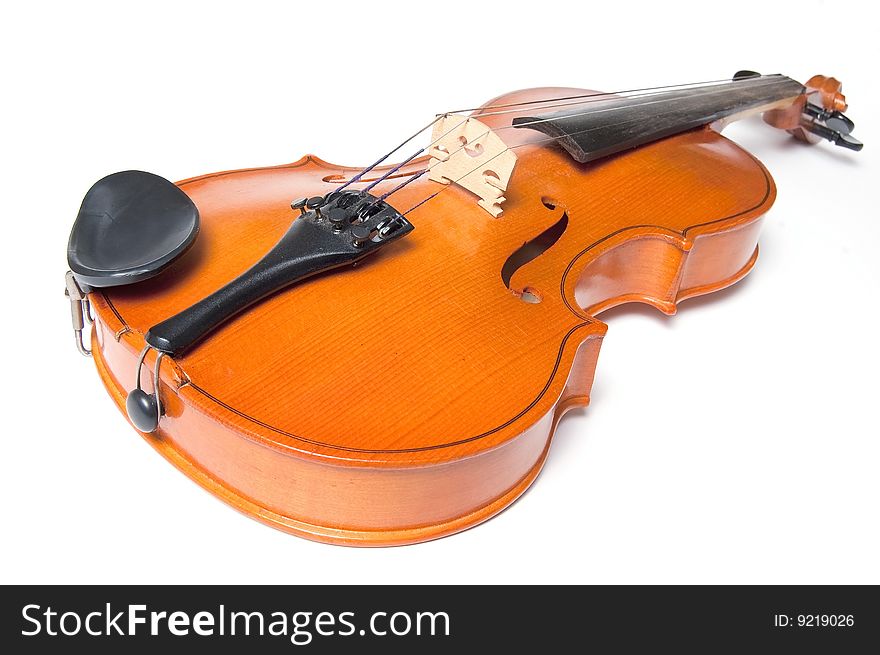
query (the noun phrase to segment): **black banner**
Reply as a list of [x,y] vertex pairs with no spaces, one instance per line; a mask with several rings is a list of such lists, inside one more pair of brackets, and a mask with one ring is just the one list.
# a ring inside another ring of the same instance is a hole
[[2,602],[3,643],[9,652],[65,653],[76,647],[90,653],[117,653],[142,644],[165,653],[190,652],[194,646],[215,647],[222,640],[253,653],[333,653],[380,649],[386,653],[429,653],[491,646],[494,653],[506,648],[514,652],[601,648],[605,652],[629,652],[649,646],[704,653],[735,649],[744,652],[861,652],[880,643],[880,598],[875,587],[397,587],[97,587],[5,587]]

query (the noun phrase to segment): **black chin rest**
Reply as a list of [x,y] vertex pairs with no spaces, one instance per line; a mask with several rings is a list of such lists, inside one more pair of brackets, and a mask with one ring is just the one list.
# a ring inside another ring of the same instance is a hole
[[124,171],[107,176],[93,185],[85,197],[71,232],[68,247],[68,263],[77,281],[88,287],[106,287],[135,283],[156,275],[192,245],[199,230],[199,213],[192,200],[173,183],[157,175],[139,171]]

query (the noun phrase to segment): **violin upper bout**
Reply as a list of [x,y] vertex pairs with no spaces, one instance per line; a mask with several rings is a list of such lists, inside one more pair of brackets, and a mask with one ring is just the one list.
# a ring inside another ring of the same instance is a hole
[[[775,199],[775,185],[763,165],[737,145],[711,129],[700,129],[639,148],[583,169],[588,176],[584,186],[592,191],[583,197],[565,196],[566,210],[570,218],[565,235],[553,247],[561,264],[557,267],[564,303],[577,315],[591,317],[608,308],[628,302],[645,302],[668,314],[674,314],[679,300],[726,287],[744,276],[754,263],[761,220]],[[521,285],[542,270],[529,263],[516,273],[512,286]]]

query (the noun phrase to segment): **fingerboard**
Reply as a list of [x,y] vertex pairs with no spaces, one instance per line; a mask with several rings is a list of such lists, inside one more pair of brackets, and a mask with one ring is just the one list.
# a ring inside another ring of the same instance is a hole
[[567,151],[577,162],[586,163],[669,136],[725,119],[729,120],[760,111],[796,98],[804,92],[804,87],[798,82],[782,75],[767,75],[710,86],[629,97],[612,97],[582,103],[564,111],[514,118],[513,127],[533,129],[548,135]]

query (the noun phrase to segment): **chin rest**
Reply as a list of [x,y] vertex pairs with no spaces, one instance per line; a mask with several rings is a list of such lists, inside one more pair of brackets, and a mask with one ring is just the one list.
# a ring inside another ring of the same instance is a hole
[[87,287],[106,287],[135,283],[155,276],[192,245],[199,230],[199,213],[192,200],[172,182],[154,174],[138,171],[124,171],[107,176],[93,185],[86,195],[72,229],[68,245],[68,263],[78,283]]

